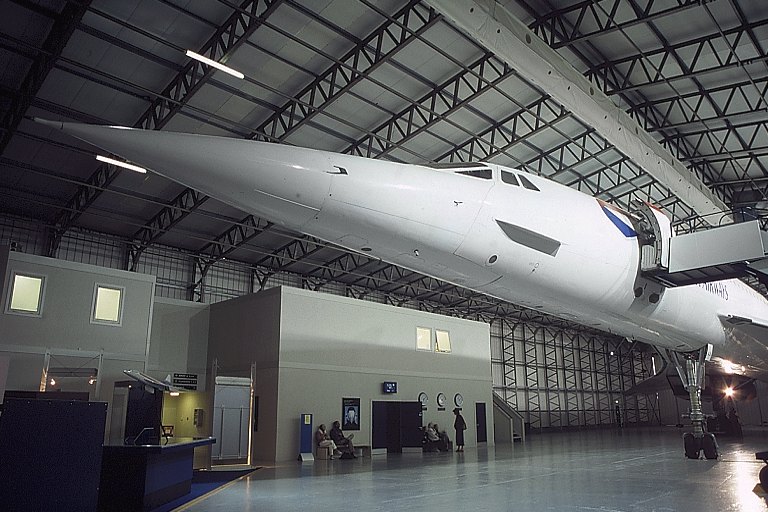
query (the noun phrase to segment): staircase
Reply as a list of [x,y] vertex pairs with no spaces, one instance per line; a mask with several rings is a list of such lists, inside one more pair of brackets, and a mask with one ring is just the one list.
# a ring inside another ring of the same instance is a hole
[[524,417],[507,403],[505,400],[494,391],[493,396],[494,426],[494,430],[497,443],[504,442],[508,440],[512,442],[525,442],[525,424]]

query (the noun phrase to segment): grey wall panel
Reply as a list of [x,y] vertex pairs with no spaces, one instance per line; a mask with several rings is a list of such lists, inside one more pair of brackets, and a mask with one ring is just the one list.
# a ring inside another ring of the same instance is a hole
[[[101,351],[135,355],[143,360],[146,354],[154,292],[154,277],[145,275],[67,262],[60,260],[12,252],[9,257],[2,295],[3,312],[7,303],[9,291],[9,273],[14,270],[46,275],[44,304],[41,318],[36,318],[6,313],[0,314],[0,330],[3,334],[2,344],[42,348],[53,347],[90,351]],[[95,324],[90,322],[94,291],[95,283],[124,287],[122,324],[118,326]]]
[[163,298],[156,298],[154,304],[151,335],[147,365],[148,374],[161,379],[174,372],[198,374],[198,391],[206,390],[207,355],[209,326],[209,305]]
[[276,288],[261,293],[249,295],[210,305],[208,357],[209,365],[217,361],[217,376],[251,377],[251,367],[255,364],[254,395],[259,399],[259,412],[257,420],[257,429],[253,432],[252,455],[255,460],[275,460],[275,440],[278,434],[277,416],[278,372],[280,333],[280,289]]

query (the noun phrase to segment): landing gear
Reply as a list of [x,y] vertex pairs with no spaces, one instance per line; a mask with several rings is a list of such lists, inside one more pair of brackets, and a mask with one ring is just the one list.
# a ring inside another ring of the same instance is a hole
[[702,450],[704,455],[706,459],[713,460],[717,459],[719,455],[718,446],[714,434],[705,432],[702,438]]
[[711,355],[712,346],[708,346],[694,352],[682,353],[667,351],[667,356],[675,367],[682,382],[690,397],[690,408],[688,416],[691,421],[693,432],[685,433],[683,437],[686,457],[690,459],[699,459],[702,452],[705,458],[713,460],[718,458],[719,454],[717,442],[713,434],[706,432],[705,425],[706,419],[702,411],[701,402],[701,391],[704,383],[705,365]]

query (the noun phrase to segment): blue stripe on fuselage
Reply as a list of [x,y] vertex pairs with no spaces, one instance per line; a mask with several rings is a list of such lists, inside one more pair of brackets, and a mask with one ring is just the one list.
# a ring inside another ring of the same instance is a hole
[[601,208],[605,214],[618,229],[623,233],[625,237],[635,237],[636,233],[632,227],[627,224],[615,214],[611,212],[609,208],[601,204]]

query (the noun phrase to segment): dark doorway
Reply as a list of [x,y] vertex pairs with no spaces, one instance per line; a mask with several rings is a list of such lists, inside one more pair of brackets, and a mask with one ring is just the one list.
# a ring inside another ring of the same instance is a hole
[[[129,387],[125,424],[124,439],[126,444],[159,444],[160,437],[163,401],[163,392],[140,383],[132,382]],[[120,382],[115,382],[116,388]]]
[[483,443],[487,442],[486,412],[486,404],[482,402],[476,402],[476,411],[475,415],[476,419],[477,437],[477,443]]
[[412,402],[386,401],[374,401],[372,405],[372,449],[386,448],[388,453],[401,453],[403,448],[413,447],[420,448],[422,435],[421,429],[422,421],[421,403],[416,401]]

